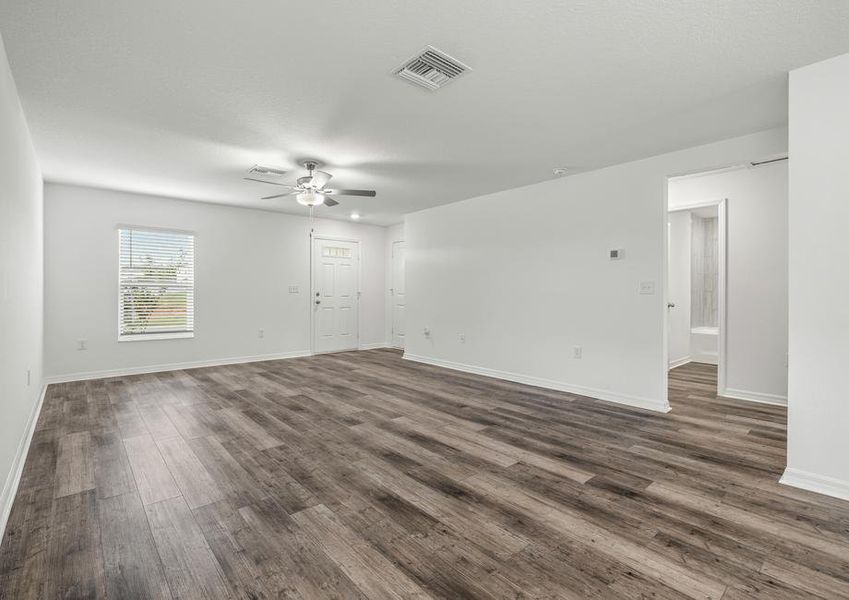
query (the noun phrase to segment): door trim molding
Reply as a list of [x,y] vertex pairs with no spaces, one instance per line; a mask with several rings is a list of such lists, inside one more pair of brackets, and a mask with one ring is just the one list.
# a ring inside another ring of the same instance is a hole
[[311,230],[309,244],[309,272],[310,282],[309,305],[309,318],[310,354],[314,355],[328,352],[317,352],[315,345],[315,319],[314,300],[315,294],[314,265],[315,258],[314,250],[316,241],[321,240],[343,242],[356,244],[357,259],[356,306],[357,321],[356,344],[351,348],[339,351],[356,350],[360,348],[361,316],[362,270],[362,244],[360,239],[334,235],[317,233]]

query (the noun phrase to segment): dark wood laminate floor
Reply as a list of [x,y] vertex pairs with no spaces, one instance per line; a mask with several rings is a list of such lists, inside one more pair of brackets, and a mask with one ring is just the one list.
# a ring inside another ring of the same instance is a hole
[[785,412],[782,408],[716,398],[714,367],[690,364],[670,372],[671,413],[665,415],[402,361],[395,351],[378,350],[289,360],[50,385],[0,552],[0,596],[7,598],[457,598],[832,598],[849,596],[849,504],[776,484],[785,460]]

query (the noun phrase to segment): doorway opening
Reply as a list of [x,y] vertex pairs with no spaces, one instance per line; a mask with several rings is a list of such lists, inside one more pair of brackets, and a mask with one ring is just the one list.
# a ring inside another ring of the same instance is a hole
[[391,344],[393,348],[404,349],[405,345],[405,306],[406,302],[405,285],[405,253],[406,245],[404,241],[395,241],[392,245],[392,285],[390,292],[392,306],[391,315],[392,320],[391,327]]
[[[658,366],[662,373],[688,361],[703,364],[717,362],[717,395],[737,400],[786,405],[787,394],[788,336],[787,252],[788,194],[787,157],[774,155],[760,160],[668,178],[664,191],[666,196],[661,234],[664,247],[664,296],[657,306],[663,320],[663,356]],[[716,265],[706,246],[716,239]],[[715,346],[716,360],[709,356]]]
[[726,239],[727,235],[726,200],[721,198],[695,203],[669,205],[667,216],[667,306],[666,310],[667,368],[669,383],[675,382],[671,370],[680,369],[679,374],[699,373],[699,379],[714,379],[703,383],[712,387],[722,396],[725,388],[726,296]]
[[312,350],[314,354],[355,350],[359,348],[360,259],[360,245],[358,240],[325,236],[313,235],[311,253],[311,292],[310,297],[311,307]]

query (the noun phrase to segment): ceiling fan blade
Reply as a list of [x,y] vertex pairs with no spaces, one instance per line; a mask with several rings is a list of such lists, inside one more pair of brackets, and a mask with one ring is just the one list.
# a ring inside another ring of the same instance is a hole
[[332,177],[332,175],[328,173],[320,171],[314,171],[312,175],[311,185],[317,189],[322,188]]
[[287,196],[292,195],[292,192],[286,192],[288,193],[279,194],[266,197],[262,197],[263,200],[274,199]]
[[263,183],[280,186],[285,187],[291,188],[295,187],[291,185],[268,181],[247,177],[242,178],[245,180]]
[[362,190],[340,189],[335,190],[322,190],[322,193],[330,195],[346,195],[353,196],[376,197],[376,191],[372,190]]
[[334,200],[331,198],[327,197],[326,199],[325,197],[323,204],[328,207],[332,207],[338,205],[339,203],[338,201]]

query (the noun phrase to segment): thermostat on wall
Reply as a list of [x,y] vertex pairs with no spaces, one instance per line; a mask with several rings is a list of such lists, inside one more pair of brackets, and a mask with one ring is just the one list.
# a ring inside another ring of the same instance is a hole
[[624,249],[613,249],[609,250],[609,260],[620,260],[624,258]]

